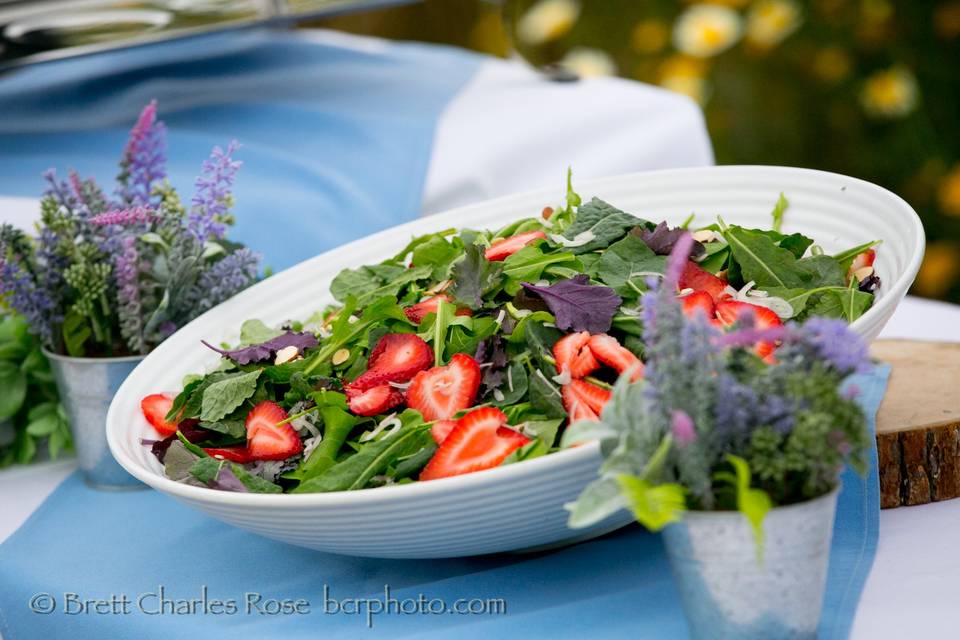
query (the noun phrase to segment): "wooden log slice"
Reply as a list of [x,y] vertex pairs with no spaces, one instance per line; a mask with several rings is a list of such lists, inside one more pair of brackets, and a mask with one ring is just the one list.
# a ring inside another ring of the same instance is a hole
[[950,343],[897,340],[882,340],[872,343],[871,353],[874,358],[892,365],[890,381],[877,418],[877,437],[881,508],[915,505],[960,497],[960,343]]

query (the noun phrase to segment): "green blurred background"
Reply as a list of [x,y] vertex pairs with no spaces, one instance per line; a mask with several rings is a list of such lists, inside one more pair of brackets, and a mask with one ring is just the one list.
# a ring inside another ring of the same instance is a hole
[[585,75],[616,75],[661,85],[690,95],[704,107],[718,163],[754,163],[804,166],[841,172],[876,182],[902,195],[921,213],[928,236],[927,254],[913,292],[923,296],[960,301],[960,0],[715,0],[701,3],[672,0],[508,0],[503,4],[478,0],[427,0],[423,3],[325,20],[315,25],[394,38],[449,43],[501,56],[520,54],[536,66],[559,62]]

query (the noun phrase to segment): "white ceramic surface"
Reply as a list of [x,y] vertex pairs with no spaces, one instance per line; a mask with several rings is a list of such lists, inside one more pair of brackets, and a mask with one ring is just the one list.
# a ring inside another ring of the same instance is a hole
[[[270,324],[303,317],[331,302],[328,285],[340,269],[379,261],[399,250],[413,235],[450,227],[491,228],[562,202],[562,184],[557,188],[498,199],[411,222],[327,252],[258,284],[188,324],[148,356],[123,384],[109,409],[107,429],[110,449],[122,466],[145,483],[205,513],[258,534],[302,546],[349,555],[404,558],[451,557],[543,547],[595,535],[628,523],[629,515],[620,514],[590,530],[570,531],[562,506],[595,477],[600,458],[597,445],[588,445],[515,465],[437,481],[343,493],[280,495],[230,493],[183,485],[163,478],[162,467],[138,439],[156,437],[139,412],[139,400],[148,393],[178,388],[183,375],[215,366],[217,356],[199,345],[201,340],[235,339],[241,320],[256,317]],[[917,215],[902,199],[884,189],[856,179],[817,171],[775,167],[716,167],[643,173],[588,181],[575,185],[584,199],[595,195],[625,210],[653,221],[680,222],[693,212],[704,225],[720,214],[729,222],[759,227],[769,226],[771,208],[782,190],[791,202],[784,230],[806,232],[829,253],[874,239],[883,240],[875,267],[884,282],[872,309],[853,324],[854,329],[869,340],[875,338],[914,279],[923,254],[924,234]]]

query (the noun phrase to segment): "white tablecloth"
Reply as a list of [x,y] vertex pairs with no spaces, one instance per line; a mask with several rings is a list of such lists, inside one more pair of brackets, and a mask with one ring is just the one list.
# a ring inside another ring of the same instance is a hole
[[[570,84],[548,83],[520,63],[489,60],[449,106],[439,123],[424,195],[424,211],[430,213],[508,193],[559,184],[568,166],[573,166],[578,178],[670,167],[707,165],[713,158],[700,111],[688,100],[650,87],[616,79],[599,79]],[[960,623],[953,576],[960,574],[960,556],[954,552],[955,531],[960,531],[960,501],[881,512],[880,549],[859,608],[853,631],[854,639],[941,637]],[[0,470],[0,542],[14,532],[75,467],[72,460]],[[960,307],[907,298],[882,336],[960,341]],[[29,225],[36,213],[35,200],[0,198],[0,220]],[[315,37],[359,48],[384,46],[377,40],[320,32]]]

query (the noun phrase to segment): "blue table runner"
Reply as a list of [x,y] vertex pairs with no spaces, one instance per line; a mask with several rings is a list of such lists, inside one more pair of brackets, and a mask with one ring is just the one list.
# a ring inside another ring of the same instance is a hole
[[[329,639],[382,638],[468,639],[477,638],[683,638],[687,629],[660,537],[631,526],[596,540],[551,552],[421,561],[353,558],[306,550],[257,537],[204,516],[157,492],[106,493],[90,490],[76,474],[67,479],[15,534],[0,546],[0,630],[6,640],[79,640],[107,638],[235,640],[241,638]],[[847,470],[839,499],[820,637],[829,640],[846,638],[876,550],[879,519],[879,491],[875,450],[865,478]],[[503,600],[507,610],[500,614],[492,602],[484,614],[380,612],[369,625],[362,604],[358,613],[334,613],[325,601],[364,598],[386,602],[385,585],[396,602],[441,599],[452,609],[458,599],[484,601],[463,606],[484,607],[487,600]],[[237,601],[236,613],[165,613],[153,616],[161,585],[169,601],[206,598]],[[886,386],[889,367],[877,367],[872,373],[858,376],[859,400],[870,418],[871,428]],[[70,592],[80,599],[129,598],[128,611],[64,613],[65,597]],[[247,593],[261,595],[261,607],[269,599],[308,600],[307,611],[271,615],[245,609]],[[49,606],[52,598],[57,606],[50,614],[30,610]],[[144,596],[145,614],[136,604]]]

